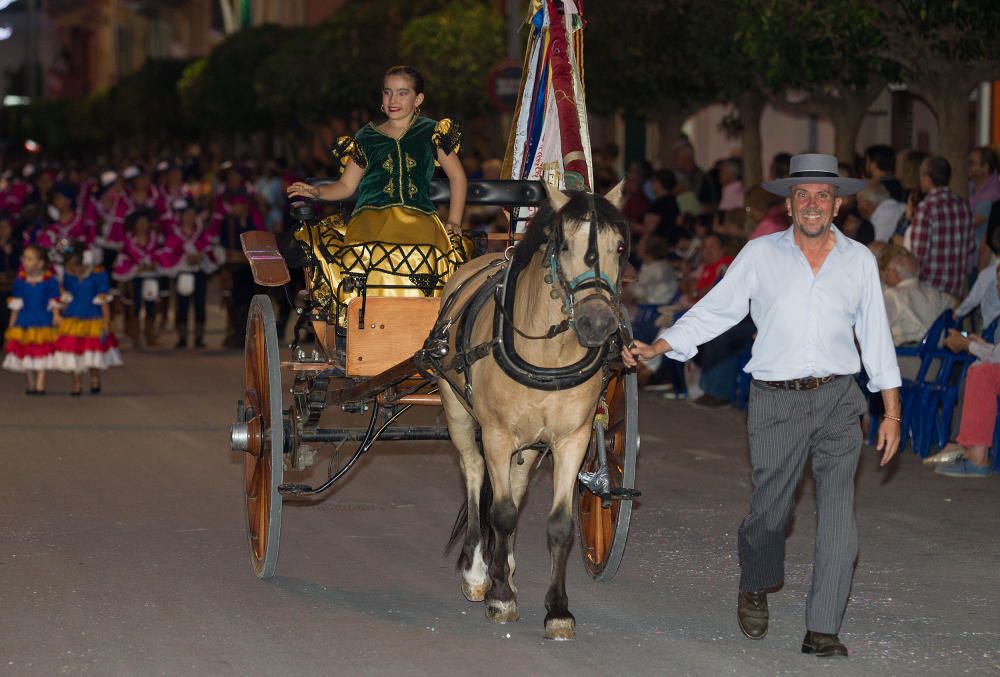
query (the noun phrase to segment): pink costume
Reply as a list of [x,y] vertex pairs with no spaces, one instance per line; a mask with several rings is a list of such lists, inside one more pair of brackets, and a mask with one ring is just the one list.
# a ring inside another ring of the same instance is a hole
[[[217,239],[210,236],[207,230],[199,223],[192,233],[185,233],[181,228],[176,228],[166,240],[160,260],[162,264],[163,273],[171,276],[185,272],[203,272],[207,274],[213,274],[225,260],[225,252],[219,244]],[[187,256],[200,255],[200,261],[194,264],[187,262]]]
[[165,251],[161,235],[150,232],[145,243],[139,243],[132,234],[127,234],[122,247],[113,265],[112,276],[116,281],[122,282],[129,281],[136,277],[156,277],[163,274]]

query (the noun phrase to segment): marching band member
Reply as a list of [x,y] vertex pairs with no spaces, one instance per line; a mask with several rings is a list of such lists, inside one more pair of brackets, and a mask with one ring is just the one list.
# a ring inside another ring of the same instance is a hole
[[112,272],[113,279],[122,284],[124,292],[131,296],[132,312],[126,319],[126,333],[137,348],[140,344],[139,333],[140,318],[145,308],[144,326],[146,347],[156,347],[158,340],[156,318],[157,301],[160,297],[160,270],[163,253],[162,239],[156,227],[156,213],[147,209],[140,209],[130,213],[125,222],[126,235],[122,248],[117,257]]
[[211,238],[202,223],[193,203],[179,199],[172,204],[172,210],[178,220],[177,227],[165,243],[163,261],[167,270],[176,275],[175,294],[175,319],[178,336],[177,348],[186,348],[188,344],[187,337],[189,313],[193,304],[194,322],[194,348],[204,347],[204,333],[206,318],[206,293],[208,276],[217,271],[225,258],[225,252],[215,239]]

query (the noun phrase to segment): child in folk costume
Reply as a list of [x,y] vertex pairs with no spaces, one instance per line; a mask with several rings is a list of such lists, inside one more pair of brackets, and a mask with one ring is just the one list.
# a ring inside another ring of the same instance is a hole
[[5,355],[2,367],[11,371],[26,373],[27,380],[27,395],[43,395],[45,391],[45,371],[52,366],[56,333],[53,321],[58,321],[60,292],[58,281],[49,266],[46,251],[37,245],[28,245],[21,257],[22,269],[17,275],[8,303],[11,313],[10,324],[5,334]]
[[156,318],[157,301],[160,297],[160,286],[159,279],[163,253],[162,239],[154,224],[156,214],[150,210],[141,209],[132,212],[126,219],[126,235],[122,248],[115,261],[112,277],[124,287],[123,291],[130,294],[132,302],[132,313],[126,317],[126,332],[135,346],[139,346],[139,322],[143,309],[145,310],[144,325],[146,347],[156,347],[158,340]]
[[122,366],[122,361],[117,340],[110,328],[110,310],[111,292],[109,276],[103,268],[92,265],[92,254],[82,242],[69,249],[64,255],[63,296],[62,319],[58,326],[58,334],[55,345],[54,368],[71,373],[73,377],[72,395],[79,396],[82,391],[81,379],[83,373],[89,371],[91,393],[99,393],[101,389],[100,371],[113,366]]
[[194,315],[194,348],[204,347],[204,332],[206,317],[206,293],[208,276],[217,271],[225,259],[225,252],[214,238],[210,237],[197,214],[193,203],[183,200],[173,202],[172,211],[178,220],[175,231],[166,241],[163,260],[166,268],[176,275],[175,294],[176,329],[179,337],[176,348],[188,347],[187,336],[189,311],[192,304]]

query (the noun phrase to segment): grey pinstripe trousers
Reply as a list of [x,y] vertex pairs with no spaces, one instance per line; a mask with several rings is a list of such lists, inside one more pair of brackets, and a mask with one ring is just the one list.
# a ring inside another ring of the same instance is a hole
[[854,482],[862,441],[859,417],[867,408],[865,398],[852,377],[843,376],[812,391],[791,391],[764,386],[754,381],[751,387],[748,411],[748,425],[753,487],[749,512],[739,528],[738,549],[741,568],[740,591],[757,591],[778,587],[784,580],[785,531],[793,515],[795,490],[800,482],[806,461],[811,456],[816,489],[817,527],[812,582],[806,609],[806,629],[824,633],[838,633],[848,601],[858,549],[857,529],[854,512]]

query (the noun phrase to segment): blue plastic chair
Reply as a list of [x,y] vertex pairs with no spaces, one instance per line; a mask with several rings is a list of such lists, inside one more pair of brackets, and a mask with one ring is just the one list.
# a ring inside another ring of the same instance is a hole
[[[967,352],[944,357],[942,368],[944,374],[933,383],[925,386],[920,406],[925,415],[920,422],[923,427],[920,431],[919,436],[922,445],[927,444],[927,454],[931,445],[941,448],[945,446],[951,438],[953,414],[964,386],[964,381],[969,368],[977,358]],[[982,333],[983,339],[990,343],[994,343],[998,321],[995,319]]]
[[[954,326],[955,320],[951,309],[942,313],[932,324],[919,344],[915,347],[903,346],[897,348],[897,356],[918,356],[921,362],[916,375],[913,379],[903,379],[901,388],[902,416],[900,448],[904,448],[908,438],[912,443],[913,450],[919,454],[924,447],[920,433],[924,430],[919,424],[928,410],[920,406],[928,374],[935,363],[940,364],[935,380],[950,371],[951,360],[955,355],[940,345],[948,329]],[[873,446],[876,442],[880,419],[872,415],[869,428],[868,443]],[[946,360],[949,368],[945,367]],[[926,449],[922,455],[926,456]]]

